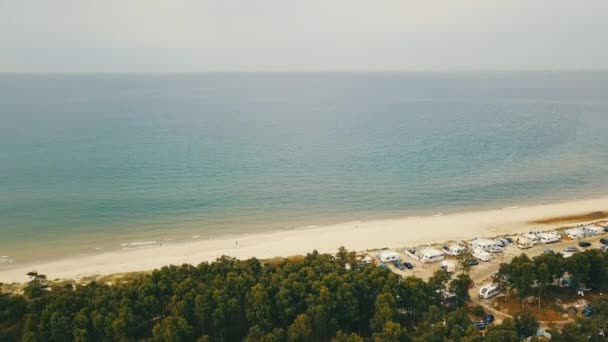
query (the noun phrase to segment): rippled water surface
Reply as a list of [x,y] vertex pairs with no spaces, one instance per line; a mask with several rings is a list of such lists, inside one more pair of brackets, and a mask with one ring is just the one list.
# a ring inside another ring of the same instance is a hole
[[180,241],[243,232],[282,229],[376,218],[429,214],[604,196],[608,191],[608,73],[352,74],[252,74],[150,74],[0,75],[0,268],[43,257],[48,258],[77,253],[92,253],[112,249],[141,248],[164,241]]

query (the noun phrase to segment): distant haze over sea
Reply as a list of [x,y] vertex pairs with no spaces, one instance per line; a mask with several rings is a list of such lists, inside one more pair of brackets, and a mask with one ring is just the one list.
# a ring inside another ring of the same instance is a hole
[[182,74],[0,74],[0,268],[39,259],[143,247],[150,243],[169,243],[236,234],[383,218],[425,215],[598,197],[608,195],[608,72],[489,73],[232,73]]

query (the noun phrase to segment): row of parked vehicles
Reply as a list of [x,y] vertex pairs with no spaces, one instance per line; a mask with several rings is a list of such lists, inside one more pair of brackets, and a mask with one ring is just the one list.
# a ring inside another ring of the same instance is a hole
[[401,255],[394,251],[386,250],[381,252],[377,255],[378,259],[384,263],[378,266],[385,269],[389,269],[386,263],[392,264],[400,270],[413,269],[414,265],[409,262],[401,262]]

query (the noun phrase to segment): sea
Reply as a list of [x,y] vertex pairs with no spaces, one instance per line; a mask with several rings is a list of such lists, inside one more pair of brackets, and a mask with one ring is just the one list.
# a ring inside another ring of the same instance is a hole
[[34,262],[247,233],[304,228],[344,222],[400,217],[434,215],[602,197],[608,195],[608,72],[543,72],[375,73],[250,73],[0,74],[0,269]]

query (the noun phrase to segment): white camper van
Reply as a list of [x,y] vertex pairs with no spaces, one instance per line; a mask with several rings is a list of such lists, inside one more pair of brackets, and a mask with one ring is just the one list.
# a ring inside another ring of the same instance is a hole
[[491,254],[482,250],[476,249],[478,250],[474,250],[471,255],[475,258],[481,261],[486,262],[487,262],[491,260]]
[[456,266],[454,262],[452,261],[445,260],[440,263],[440,268],[444,270],[446,272],[451,274],[455,272],[456,270]]
[[536,234],[532,233],[525,233],[520,236],[532,242],[534,245],[538,243],[539,242],[539,238]]
[[490,285],[486,285],[481,287],[479,293],[479,298],[483,299],[487,299],[497,295],[500,292],[498,286],[492,284]]
[[383,262],[396,262],[400,261],[400,256],[397,252],[391,251],[383,251],[378,254],[378,258]]
[[521,249],[525,249],[533,247],[535,243],[526,238],[522,237],[519,237],[517,240],[517,246]]
[[545,244],[558,242],[561,240],[561,236],[559,234],[553,233],[539,233],[538,235],[540,243]]
[[361,259],[361,263],[368,265],[366,264],[372,264],[373,262],[372,258],[370,256],[366,256]]
[[593,225],[589,225],[582,228],[582,229],[585,234],[585,235],[589,236],[602,234],[604,233],[604,229],[598,226]]
[[443,246],[442,250],[445,254],[454,256],[458,256],[464,254],[466,251],[466,247],[463,246],[459,244],[453,243],[455,244],[445,245]]
[[444,253],[436,249],[432,248],[425,248],[427,249],[420,250],[419,253],[419,261],[426,263],[442,261],[445,258]]
[[581,239],[585,237],[585,234],[583,230],[578,228],[573,228],[566,230],[564,233],[564,235],[574,240],[576,240]]
[[472,240],[470,244],[472,249],[475,250],[475,249],[490,252],[490,250],[495,250],[496,248],[500,248],[500,246],[496,241],[488,239],[477,238]]

